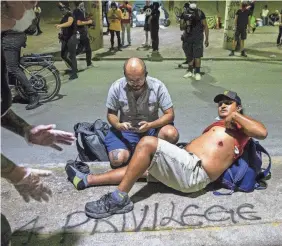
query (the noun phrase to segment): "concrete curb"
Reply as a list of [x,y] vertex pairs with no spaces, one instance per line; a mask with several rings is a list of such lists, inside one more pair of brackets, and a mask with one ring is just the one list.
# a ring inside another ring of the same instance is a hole
[[[53,169],[51,168],[58,169],[65,168],[66,162],[63,163],[52,163],[38,164],[24,163],[21,165],[26,167],[41,168],[48,168]],[[87,163],[91,168],[104,169],[111,169],[110,163],[108,162],[84,162]],[[281,165],[282,167],[282,156],[272,156],[272,165]],[[264,163],[269,159],[265,158],[267,157],[263,158]]]
[[[201,61],[237,61],[244,62],[248,61],[252,62],[257,61],[270,61],[274,62],[281,61],[282,63],[282,59],[275,58],[248,58],[244,59],[238,58],[231,58],[225,57],[227,58],[221,57],[205,57],[201,59],[203,60]],[[142,59],[146,61],[154,61],[158,62],[167,61],[184,61],[184,58],[180,57],[170,58],[162,58],[158,60],[155,60],[150,57],[139,57]],[[111,57],[105,57],[101,58],[99,57],[95,57],[91,59],[94,61],[124,61],[128,59],[127,57],[122,58],[122,57],[113,58]],[[61,58],[56,56],[53,53],[54,57],[54,60],[57,61],[62,61],[62,59]],[[77,57],[77,60],[81,61],[85,61],[87,59],[83,57],[84,58]]]

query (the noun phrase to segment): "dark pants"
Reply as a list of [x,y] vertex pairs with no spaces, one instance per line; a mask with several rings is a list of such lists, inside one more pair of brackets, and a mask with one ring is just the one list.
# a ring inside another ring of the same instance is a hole
[[36,93],[36,91],[32,86],[29,81],[22,69],[19,66],[21,47],[24,47],[26,42],[26,34],[24,33],[18,33],[16,34],[12,32],[10,33],[8,32],[2,35],[2,45],[6,62],[7,70],[10,75],[9,77],[12,77],[17,79],[21,84],[25,91],[28,96],[30,96]]
[[77,42],[76,35],[73,35],[69,40],[65,41],[64,40],[62,41],[61,50],[61,56],[64,61],[70,66],[72,70],[72,74],[76,74],[77,72],[77,67],[76,52],[76,48]]
[[41,17],[40,14],[36,14],[37,21],[37,25],[36,25],[38,32],[38,34],[42,33],[41,29],[40,28],[40,21]]
[[110,38],[111,44],[112,49],[114,46],[114,34],[116,33],[117,38],[118,42],[118,47],[121,47],[121,42],[120,31],[118,31],[110,30],[111,40]]
[[150,34],[151,32],[152,47],[153,51],[158,51],[159,49],[159,29],[153,29],[152,27]]
[[83,52],[84,47],[85,48],[86,58],[87,66],[91,65],[93,63],[91,62],[92,56],[92,52],[91,50],[89,36],[88,38],[87,34],[82,34],[84,35],[80,35],[80,38],[77,50],[76,51],[76,55],[77,55]]
[[110,26],[107,15],[107,11],[103,11],[107,24],[107,32],[109,32],[109,24]]
[[277,44],[282,44],[281,42],[282,32],[282,26],[279,27],[279,32],[277,40]]

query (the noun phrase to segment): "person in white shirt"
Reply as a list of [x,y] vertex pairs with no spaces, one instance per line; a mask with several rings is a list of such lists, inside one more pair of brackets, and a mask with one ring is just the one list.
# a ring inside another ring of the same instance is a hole
[[265,4],[264,9],[262,9],[261,15],[263,22],[263,26],[267,26],[268,24],[268,20],[269,12],[267,4],[266,6]]

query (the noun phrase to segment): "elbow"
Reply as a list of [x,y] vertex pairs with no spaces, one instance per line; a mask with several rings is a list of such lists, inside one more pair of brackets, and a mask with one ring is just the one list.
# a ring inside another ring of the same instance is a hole
[[267,138],[268,134],[268,133],[267,129],[264,129],[261,134],[261,138],[262,140]]
[[262,140],[266,139],[268,135],[268,132],[266,128],[262,129],[258,135],[256,137],[257,139]]
[[174,120],[175,118],[175,117],[174,113],[169,114],[168,117],[171,124]]

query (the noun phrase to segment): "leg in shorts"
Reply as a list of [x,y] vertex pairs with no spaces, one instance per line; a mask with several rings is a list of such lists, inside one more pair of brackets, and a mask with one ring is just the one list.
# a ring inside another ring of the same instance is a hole
[[207,186],[211,182],[210,179],[203,168],[201,164],[201,160],[197,156],[182,149],[161,139],[158,139],[158,145],[157,150],[153,158],[150,166],[148,170],[149,174],[164,184],[176,190],[187,193],[195,192],[201,190]]
[[247,33],[246,29],[236,29],[235,33],[235,37],[234,37],[237,42],[240,40],[241,37],[241,40],[246,40],[247,34]]
[[184,40],[183,45],[183,49],[187,58],[191,58],[188,60],[193,61],[191,60],[195,58],[199,58],[203,57],[203,39],[201,38],[196,39],[191,37],[191,38]]

